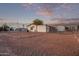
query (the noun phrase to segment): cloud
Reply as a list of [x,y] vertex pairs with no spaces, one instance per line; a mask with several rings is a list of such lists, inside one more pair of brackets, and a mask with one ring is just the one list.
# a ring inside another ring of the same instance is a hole
[[31,6],[33,4],[31,3],[24,3],[20,5],[24,6],[27,7],[27,6]]
[[74,4],[71,4],[65,3],[60,6],[60,7],[66,11],[72,11],[74,6]]
[[45,4],[40,4],[40,7],[38,7],[39,9],[37,12],[38,15],[45,16],[50,16],[51,17],[55,15],[54,13],[55,9],[60,8],[62,4],[60,3],[56,4],[58,3],[43,3]]
[[40,8],[36,11],[36,15],[37,14],[41,16],[52,16],[53,14],[53,12],[51,8],[47,7],[37,7]]
[[2,18],[0,18],[0,21],[4,19]]
[[57,18],[57,17],[60,18],[64,18],[68,16],[68,18],[71,14],[75,14],[73,13],[75,9],[74,8],[74,4],[67,3],[63,3],[59,5],[60,6],[55,8],[55,12],[56,12],[58,13],[54,16]]
[[70,19],[62,18],[57,18],[53,20],[51,20],[51,23],[56,23],[54,24],[60,23],[61,24],[62,23],[67,24],[71,24],[71,23],[75,24],[79,23],[79,18],[68,18]]
[[28,10],[28,9],[32,11],[36,9],[37,8],[35,3],[24,3],[20,5],[26,10]]
[[20,5],[24,7],[24,8],[28,8],[32,6],[34,4],[32,3],[24,3]]
[[0,23],[16,23],[18,21],[16,20],[10,19],[0,18]]
[[31,8],[35,10],[36,8],[36,12],[34,12],[38,15],[43,16],[53,16],[54,12],[53,13],[53,9],[58,7],[62,4],[54,4],[50,3],[52,4],[46,3],[35,4],[33,3],[25,3],[21,5],[27,9],[28,8],[34,7],[33,8]]

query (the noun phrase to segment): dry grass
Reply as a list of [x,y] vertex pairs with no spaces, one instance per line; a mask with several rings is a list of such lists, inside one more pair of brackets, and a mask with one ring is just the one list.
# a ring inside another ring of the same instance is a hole
[[9,48],[10,46],[10,49],[12,52],[13,53],[16,55],[21,56],[45,56],[43,55],[48,56],[55,56],[53,55],[62,56],[66,56],[75,55],[73,56],[77,55],[75,56],[79,55],[79,44],[78,40],[74,37],[74,34],[78,37],[76,38],[79,38],[79,33],[69,33],[70,32],[66,33],[68,32],[64,33],[34,33],[20,32],[5,32],[7,33],[3,32],[1,33],[0,34],[0,39],[4,40],[6,43],[5,43]]

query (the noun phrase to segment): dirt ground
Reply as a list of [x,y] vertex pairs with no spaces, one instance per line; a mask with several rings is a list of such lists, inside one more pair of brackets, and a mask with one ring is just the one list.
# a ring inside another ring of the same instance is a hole
[[73,32],[69,32],[55,33],[33,33],[27,32],[29,33],[25,32],[0,32],[0,55],[3,56],[79,56],[79,33],[77,32],[71,33]]

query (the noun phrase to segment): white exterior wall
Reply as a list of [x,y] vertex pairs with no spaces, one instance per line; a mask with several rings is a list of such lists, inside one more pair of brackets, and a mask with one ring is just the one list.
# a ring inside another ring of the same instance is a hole
[[[46,32],[46,26],[44,25],[38,25],[36,29],[36,25],[30,25],[28,28],[29,31],[32,32]],[[34,27],[32,31],[31,28],[31,27]]]
[[65,27],[63,26],[57,26],[56,29],[57,27],[57,31],[65,31]]
[[46,26],[44,25],[38,25],[37,30],[38,28],[38,32],[46,32]]

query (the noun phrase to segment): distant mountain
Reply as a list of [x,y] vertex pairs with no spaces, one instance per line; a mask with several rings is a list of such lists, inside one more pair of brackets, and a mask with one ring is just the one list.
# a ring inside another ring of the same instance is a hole
[[73,18],[67,19],[59,18],[55,18],[57,19],[52,19],[51,23],[54,24],[62,24],[60,23],[67,24],[79,24],[79,18]]

